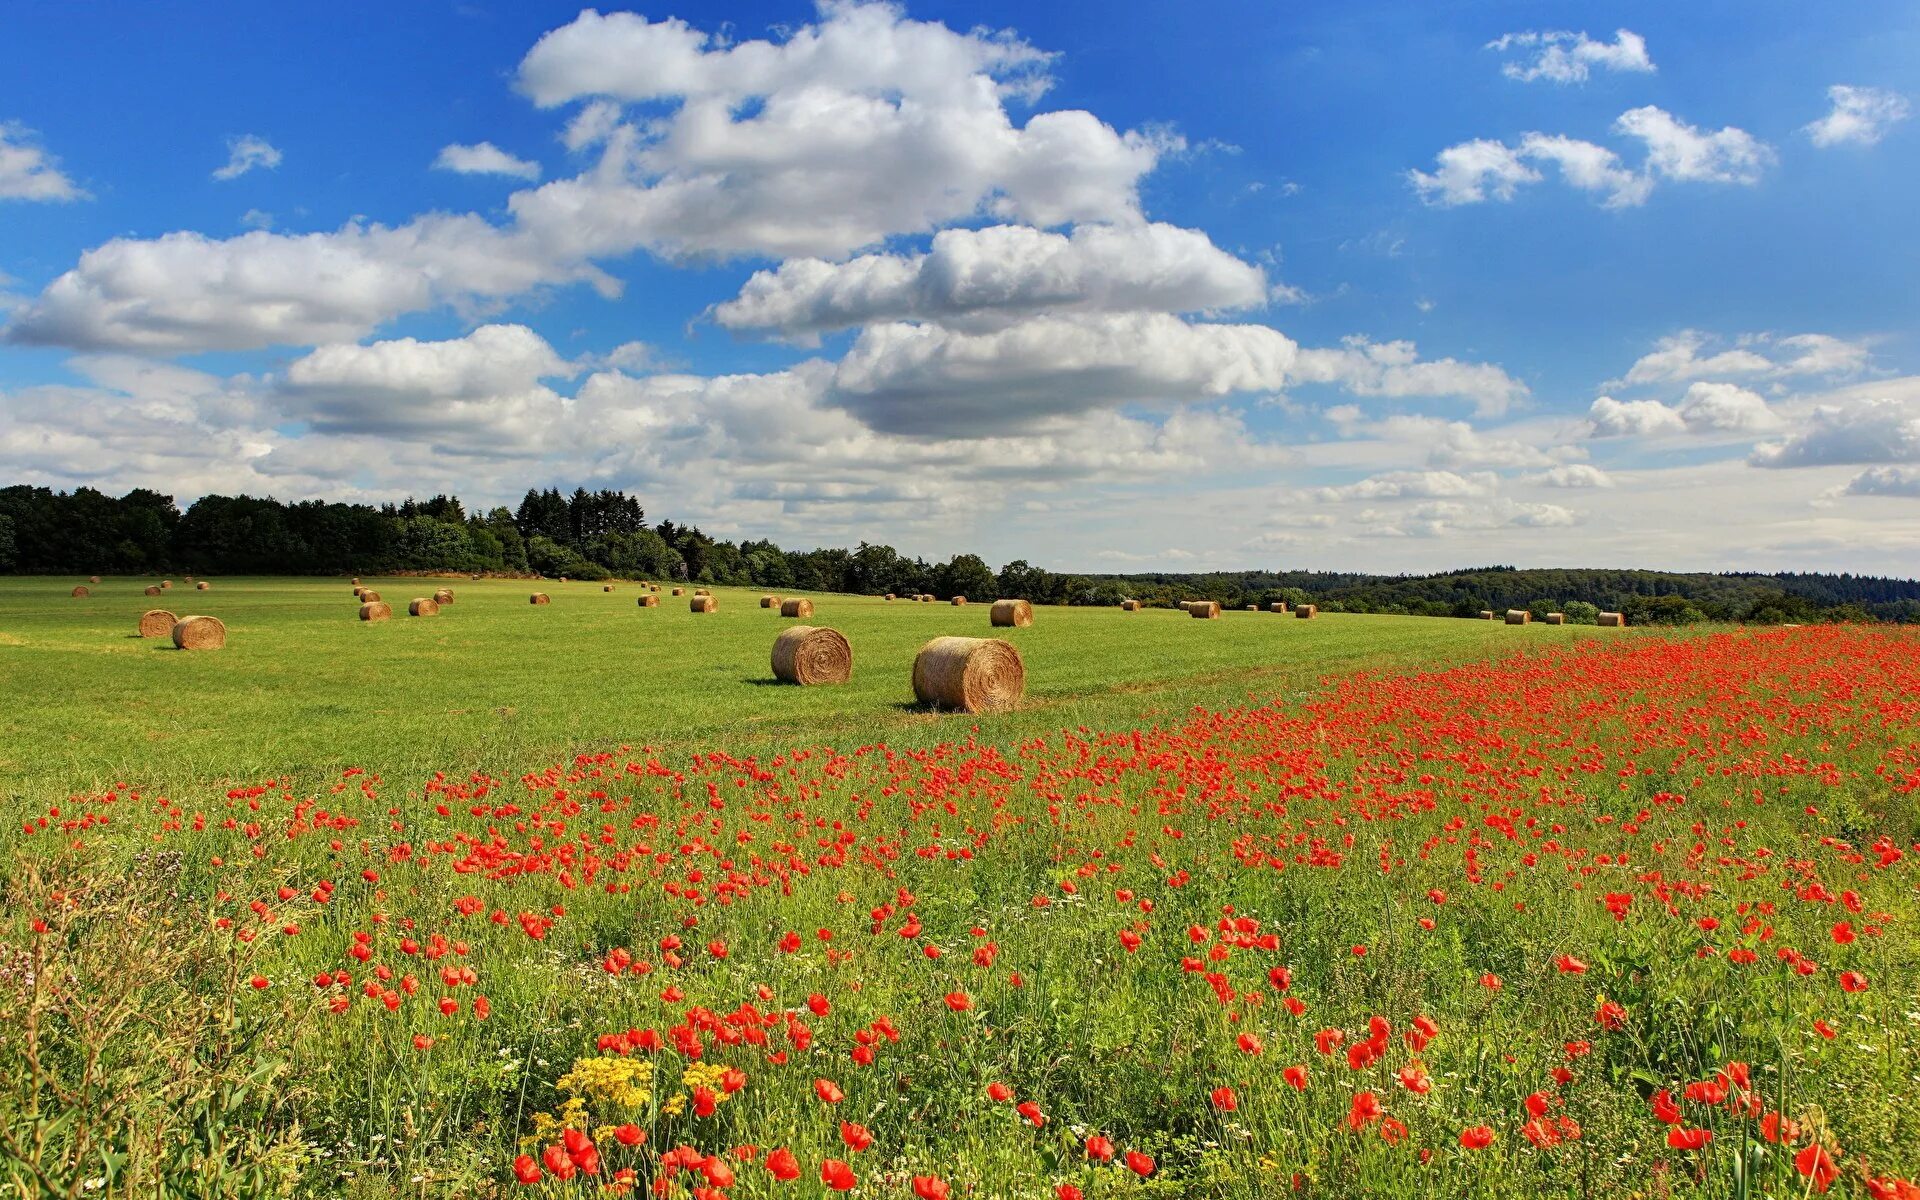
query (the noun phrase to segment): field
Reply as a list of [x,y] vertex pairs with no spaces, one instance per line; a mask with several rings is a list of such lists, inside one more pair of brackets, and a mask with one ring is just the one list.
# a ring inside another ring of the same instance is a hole
[[[226,580],[178,605],[228,621],[227,649],[188,655],[129,638],[143,581],[110,580],[81,601],[50,580],[0,580],[0,785],[11,807],[0,945],[0,1174],[19,1195],[332,1196],[993,1197],[1920,1196],[1920,1114],[1908,1099],[1920,1060],[1920,636],[1845,626],[1678,635],[1440,620],[1042,609],[1034,628],[1005,631],[1027,659],[1028,703],[993,718],[919,712],[906,681],[914,648],[937,633],[987,633],[987,610],[822,596],[813,621],[844,630],[857,654],[853,684],[812,690],[773,685],[765,657],[781,619],[724,589],[717,614],[635,609],[633,585],[548,584],[552,606],[527,606],[528,584],[454,582],[460,599],[440,617],[360,625],[343,581]],[[430,592],[427,581],[378,580],[388,601]]]

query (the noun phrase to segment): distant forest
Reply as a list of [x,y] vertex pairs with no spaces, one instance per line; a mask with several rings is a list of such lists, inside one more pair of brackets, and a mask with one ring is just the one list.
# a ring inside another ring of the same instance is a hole
[[884,545],[788,551],[766,540],[725,541],[669,520],[650,525],[639,499],[618,491],[529,490],[517,507],[469,513],[455,496],[371,505],[208,495],[181,512],[171,497],[140,488],[116,498],[86,487],[67,493],[21,484],[0,489],[0,572],[50,574],[365,574],[435,572],[675,580],[785,590],[1025,598],[1037,603],[1107,606],[1132,597],[1153,606],[1206,597],[1227,605],[1313,602],[1325,611],[1471,617],[1483,610],[1563,611],[1573,623],[1591,622],[1600,610],[1623,611],[1631,623],[1878,621],[1920,623],[1920,581],[1842,574],[1686,574],[1641,570],[1480,568],[1422,576],[1292,571],[1124,574],[1055,573],[1018,560],[993,571],[977,554],[961,553],[941,564],[904,556]]

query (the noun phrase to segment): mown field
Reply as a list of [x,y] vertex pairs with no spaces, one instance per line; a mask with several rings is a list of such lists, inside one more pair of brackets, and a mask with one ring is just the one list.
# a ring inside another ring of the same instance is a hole
[[[1920,1112],[1908,1100],[1920,1071],[1920,639],[1911,630],[1837,627],[1679,635],[1402,618],[1040,611],[1034,628],[1008,631],[1028,662],[1029,703],[995,718],[915,711],[906,677],[914,648],[936,633],[987,633],[987,611],[821,596],[813,622],[842,628],[856,649],[855,682],[832,690],[773,686],[766,653],[781,619],[726,591],[717,614],[636,610],[632,586],[550,585],[551,607],[527,606],[528,584],[462,584],[444,616],[360,626],[343,581],[225,580],[184,606],[228,621],[226,650],[174,653],[125,637],[146,601],[129,580],[77,601],[43,580],[0,581],[6,884],[0,957],[0,1191],[26,1196],[811,1197],[1689,1197],[1920,1196]],[[429,592],[420,581],[381,581],[388,601]]]

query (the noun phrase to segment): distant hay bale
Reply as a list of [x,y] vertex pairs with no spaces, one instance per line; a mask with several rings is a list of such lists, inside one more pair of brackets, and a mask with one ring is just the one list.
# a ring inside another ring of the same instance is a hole
[[1132,612],[1139,611],[1142,606],[1140,601],[1133,599],[1126,599],[1121,602],[1120,607],[1123,612]]
[[1490,610],[1480,610],[1478,615],[1479,619],[1491,621],[1495,618],[1495,613]]
[[210,583],[204,580],[198,582],[195,584],[196,590],[203,591],[210,590]]
[[1627,623],[1623,613],[1617,612],[1601,612],[1598,616],[1598,625],[1602,627],[1625,627]]
[[1187,602],[1186,607],[1191,616],[1198,619],[1216,619],[1220,616],[1221,606],[1217,601],[1207,600]]
[[179,618],[172,627],[171,634],[173,645],[180,650],[207,650],[223,648],[226,638],[226,630],[222,621],[210,616],[190,615]]
[[814,611],[814,606],[811,600],[803,598],[788,598],[780,603],[779,615],[785,618],[808,618],[812,616]]
[[1543,619],[1545,624],[1558,626],[1565,624],[1565,614],[1560,612],[1549,612]]
[[1531,614],[1529,610],[1521,609],[1508,609],[1505,615],[1505,624],[1510,625],[1526,625],[1531,623]]
[[89,583],[96,585],[102,582],[101,577],[94,575],[89,578]]
[[150,585],[144,589],[143,594],[147,596],[156,596],[161,594],[161,590],[158,586]]
[[444,606],[454,604],[454,592],[449,588],[442,588],[435,591],[432,598],[438,604]]
[[169,611],[155,609],[143,613],[138,622],[138,636],[142,638],[161,637],[168,637],[178,618],[175,614]]
[[918,597],[919,601],[923,603],[932,603],[937,599],[933,594],[923,594]]
[[84,598],[91,595],[90,589],[84,585],[74,586],[71,592],[71,596],[75,598]]
[[170,590],[172,587],[172,581],[168,580],[163,580],[159,586],[162,590]]
[[356,584],[352,590],[353,597],[357,600],[363,600],[365,592],[369,589]]
[[1022,599],[1001,599],[995,601],[990,610],[990,622],[993,627],[1030,627],[1034,621],[1033,608],[1029,601]]
[[1299,619],[1314,619],[1317,615],[1317,606],[1312,604],[1301,604],[1294,607],[1294,614]]
[[615,589],[612,584],[605,584],[603,587],[603,593],[612,593]]
[[646,608],[650,608],[657,607],[659,602],[659,596],[651,592],[637,597],[637,607]]
[[1005,640],[946,636],[932,639],[917,653],[912,672],[913,691],[920,704],[935,708],[956,709],[972,713],[1001,711],[1017,705],[1024,691],[1024,668],[1017,650]]
[[362,589],[361,598],[362,602],[379,602],[382,598],[376,590],[369,588]]
[[195,582],[194,575],[188,574],[183,577],[185,582],[190,583]]
[[1268,607],[1269,612],[1279,614],[1286,614],[1289,610],[1287,604],[1283,601],[1274,601]]
[[694,613],[711,613],[717,611],[717,599],[710,595],[697,595],[690,598],[690,611]]
[[696,588],[693,594],[696,596],[707,596],[712,594],[711,590],[706,588]]
[[353,586],[357,587],[362,581],[357,577],[353,577],[350,582]]
[[951,598],[950,603],[953,606],[965,606],[968,602],[967,598],[963,595],[956,595]]
[[778,607],[783,603],[782,598],[771,595],[763,595],[759,601],[759,606],[764,609],[769,609]]
[[671,596],[678,597],[685,595],[685,589],[677,587],[672,589]]
[[559,577],[558,582],[565,583],[569,581],[569,576],[563,575]]
[[1249,604],[1244,606],[1245,611],[1252,612],[1257,612],[1261,610],[1258,604]]
[[390,619],[392,614],[391,606],[384,602],[376,601],[362,604],[358,611],[359,619],[364,622],[384,621]]
[[889,593],[884,595],[884,601],[891,602],[896,599],[896,595],[892,593]]
[[529,600],[530,604],[535,605],[546,605],[550,604],[550,598],[545,592],[537,592],[530,595]]
[[429,598],[418,597],[410,600],[408,607],[409,615],[415,617],[428,617],[437,616],[441,609],[437,602]]
[[478,581],[481,579],[481,575],[478,573],[473,573],[470,577],[470,581]]
[[852,654],[847,638],[831,628],[798,625],[783,630],[772,645],[771,660],[772,672],[780,681],[802,685],[838,684],[849,680],[852,667]]

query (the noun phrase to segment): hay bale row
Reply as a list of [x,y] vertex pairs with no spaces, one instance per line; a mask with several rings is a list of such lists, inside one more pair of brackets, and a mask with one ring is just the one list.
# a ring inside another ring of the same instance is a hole
[[788,598],[781,602],[779,608],[779,615],[784,618],[810,618],[814,611],[814,606],[811,600],[803,598]]
[[1598,616],[1598,625],[1602,627],[1625,627],[1627,623],[1622,612],[1601,612]]
[[437,616],[441,610],[439,604],[431,598],[418,597],[410,600],[408,607],[409,615],[415,617],[428,617]]
[[1521,609],[1508,609],[1505,615],[1505,625],[1527,625],[1531,623],[1531,614],[1529,610]]
[[995,627],[1021,628],[1032,626],[1034,619],[1033,607],[1029,601],[1022,599],[999,599],[994,602],[990,611],[990,624]]
[[179,618],[172,627],[171,634],[173,645],[180,650],[207,650],[223,648],[226,638],[225,625],[216,618],[210,616],[190,615]]
[[392,614],[391,606],[385,602],[374,601],[363,603],[358,610],[358,616],[361,621],[366,622],[384,621],[390,619]]
[[179,618],[170,611],[155,609],[144,612],[138,622],[138,636],[142,638],[168,637]]
[[712,595],[696,595],[690,598],[690,611],[694,613],[711,613],[717,611],[717,601]]
[[1024,667],[1015,648],[1004,640],[946,636],[934,638],[920,649],[913,664],[912,681],[916,698],[921,704],[936,708],[957,709],[972,713],[1001,711],[1013,707],[1024,692]]
[[771,665],[774,676],[784,682],[808,686],[843,683],[851,677],[852,653],[847,639],[837,631],[829,628],[799,625],[784,629],[775,640],[771,654]]

